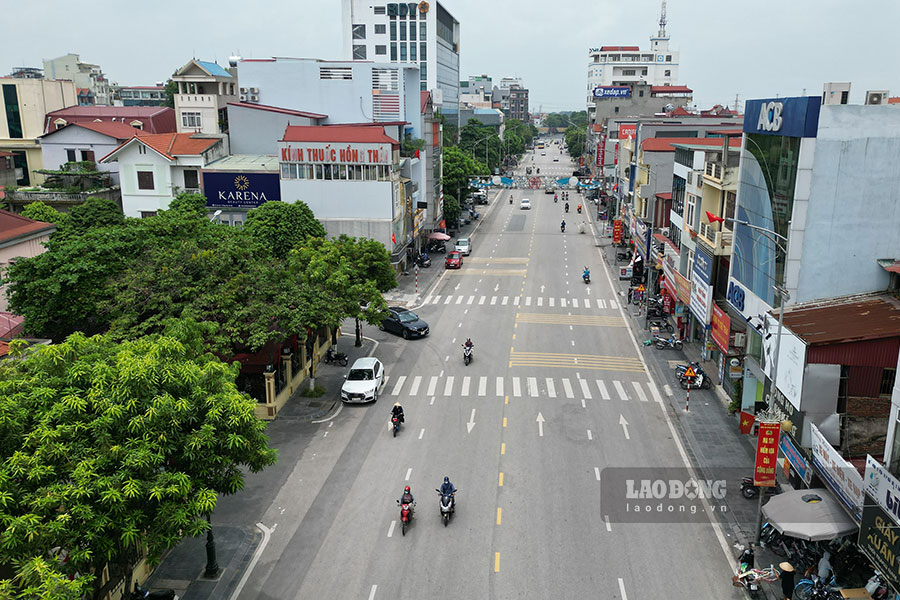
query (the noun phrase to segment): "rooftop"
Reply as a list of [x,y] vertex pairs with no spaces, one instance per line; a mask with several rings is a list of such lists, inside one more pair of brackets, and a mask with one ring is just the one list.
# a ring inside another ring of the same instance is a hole
[[[674,152],[675,148],[673,145],[698,147],[703,148],[722,148],[725,137],[706,137],[704,138],[649,138],[642,141],[641,146],[642,150],[649,152]],[[741,144],[741,138],[729,138],[729,149],[739,149]]]
[[229,102],[228,105],[242,108],[246,108],[278,113],[315,119],[324,119],[328,117],[328,115],[284,108],[253,103],[241,102]]
[[84,122],[71,124],[39,137],[43,138],[47,138],[69,127],[77,127],[97,132],[119,140],[127,140],[133,137],[146,135],[144,131],[139,130],[124,123],[107,121],[108,122]]
[[317,126],[287,126],[282,141],[287,142],[312,142],[385,143],[397,145],[398,141],[386,135],[383,124],[368,124],[367,126],[359,125],[350,126],[340,125],[334,125],[325,127]]
[[651,93],[653,94],[664,95],[668,93],[691,93],[694,91],[686,86],[681,85],[677,86],[669,85],[664,85],[660,86],[651,86]]
[[8,211],[0,209],[0,247],[7,246],[13,244],[20,238],[33,234],[40,233],[52,233],[56,228],[55,224],[36,221]]
[[227,77],[231,78],[231,74],[218,64],[214,62],[204,61],[200,61],[198,60],[195,62],[213,76]]
[[273,155],[243,154],[238,155],[230,155],[217,160],[207,165],[202,169],[205,171],[228,171],[232,170],[255,171],[267,171],[278,172],[279,168],[279,158]]
[[900,337],[900,301],[886,294],[871,294],[837,298],[785,307],[783,324],[809,345],[844,343],[892,337]]
[[72,106],[47,113],[47,117],[64,117],[69,116],[74,117],[78,116],[85,117],[103,118],[138,117],[151,117],[164,112],[173,110],[173,108],[157,106]]
[[600,48],[600,52],[615,51],[640,51],[639,46],[603,46]]
[[176,156],[195,156],[201,154],[214,145],[221,141],[221,137],[210,137],[206,134],[188,133],[164,133],[162,134],[148,134],[133,138],[125,142],[100,160],[104,162],[124,148],[137,140],[169,160],[174,161]]

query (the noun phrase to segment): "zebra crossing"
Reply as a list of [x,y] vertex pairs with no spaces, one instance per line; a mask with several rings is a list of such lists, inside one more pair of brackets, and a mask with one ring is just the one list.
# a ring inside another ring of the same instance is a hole
[[471,295],[466,294],[458,295],[430,295],[425,298],[423,305],[451,304],[462,305],[514,306],[559,308],[592,309],[617,309],[619,305],[617,299],[595,298],[538,297],[526,296],[503,296]]
[[[591,400],[596,392],[601,400],[610,400],[648,402],[652,400],[662,402],[661,396],[650,382],[575,378],[547,378],[511,376],[507,378],[500,376],[495,377],[481,376],[413,376],[402,375],[395,378],[385,376],[384,388],[392,396],[418,396],[424,388],[424,396],[463,397],[488,397],[492,390],[495,397],[503,397],[507,389],[511,397],[584,399]],[[389,387],[388,382],[393,382],[393,387]]]

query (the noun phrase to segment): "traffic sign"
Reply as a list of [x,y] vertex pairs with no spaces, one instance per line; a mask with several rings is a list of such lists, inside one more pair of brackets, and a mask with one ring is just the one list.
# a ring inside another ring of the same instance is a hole
[[683,375],[684,378],[690,378],[692,379],[697,377],[697,375],[693,368],[689,366],[686,370]]
[[645,290],[645,288],[643,284],[637,288],[638,293],[639,292],[644,292]]

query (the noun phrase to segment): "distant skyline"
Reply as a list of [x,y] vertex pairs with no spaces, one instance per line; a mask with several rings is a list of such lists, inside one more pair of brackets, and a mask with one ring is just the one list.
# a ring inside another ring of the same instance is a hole
[[[692,88],[698,109],[718,104],[734,106],[736,94],[742,107],[746,99],[779,96],[820,95],[825,81],[852,81],[850,103],[862,103],[865,90],[885,89],[900,97],[900,66],[894,38],[900,18],[900,2],[872,0],[854,9],[839,0],[758,0],[737,5],[710,0],[668,0],[667,29],[673,50],[680,50],[680,83]],[[98,0],[88,10],[76,11],[59,1],[21,3],[15,7],[16,27],[5,27],[0,73],[7,76],[15,66],[42,67],[42,60],[74,52],[85,62],[99,64],[110,81],[125,85],[149,85],[165,80],[192,57],[225,65],[232,53],[246,57],[288,56],[341,59],[341,0],[298,3],[276,0],[253,4],[239,1],[127,3]],[[658,28],[660,0],[569,0],[563,4],[533,0],[497,0],[489,5],[475,0],[446,0],[443,4],[460,23],[460,80],[487,73],[497,81],[504,76],[521,77],[529,90],[531,111],[583,110],[586,96],[588,48],[606,45],[638,45],[645,50]]]

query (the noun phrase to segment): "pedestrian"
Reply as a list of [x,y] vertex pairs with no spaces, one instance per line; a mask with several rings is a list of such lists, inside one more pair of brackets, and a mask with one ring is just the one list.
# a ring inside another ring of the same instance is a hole
[[627,294],[627,303],[631,305],[634,288],[633,287],[629,287]]
[[795,574],[794,567],[788,562],[786,561],[779,564],[779,568],[783,570],[780,576],[782,590],[785,600],[791,600],[795,585]]

